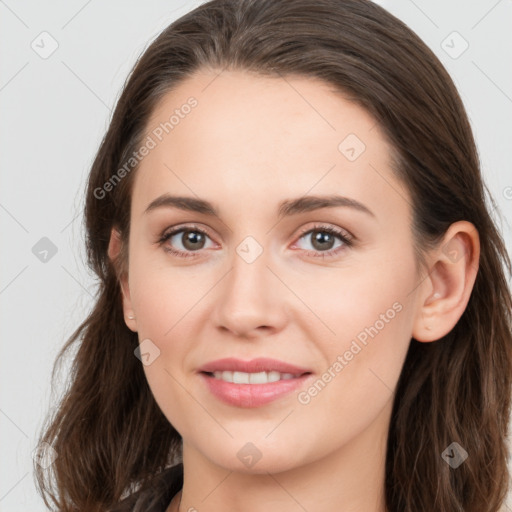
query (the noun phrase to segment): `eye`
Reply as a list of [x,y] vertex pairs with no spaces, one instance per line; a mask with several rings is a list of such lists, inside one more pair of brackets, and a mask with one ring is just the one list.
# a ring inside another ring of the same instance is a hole
[[[193,257],[197,255],[193,254],[205,248],[204,246],[206,238],[210,238],[206,231],[196,226],[194,226],[176,228],[163,234],[159,240],[159,244],[164,245],[164,250],[179,257]],[[174,244],[181,244],[182,248],[175,249]],[[172,243],[167,244],[168,241]]]
[[[159,245],[162,245],[165,251],[178,257],[194,257],[199,256],[198,252],[205,248],[205,241],[210,238],[206,231],[196,226],[180,226],[164,233],[160,237],[158,241]],[[300,240],[310,237],[313,250],[305,250],[308,256],[319,257],[325,258],[338,255],[338,253],[353,245],[352,236],[346,232],[332,226],[318,225],[301,233],[299,239]],[[340,243],[336,248],[332,248],[337,238]],[[177,250],[176,245],[182,245]]]
[[[319,257],[323,258],[337,256],[340,252],[353,245],[352,236],[345,232],[331,226],[317,225],[301,234],[299,240],[310,238],[313,250],[306,250],[307,256]],[[337,238],[341,242],[335,249],[333,246]]]

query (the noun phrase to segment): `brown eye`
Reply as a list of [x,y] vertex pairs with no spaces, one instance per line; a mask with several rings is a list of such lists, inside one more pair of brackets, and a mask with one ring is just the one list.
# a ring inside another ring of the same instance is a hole
[[198,252],[205,248],[206,241],[210,238],[206,232],[201,229],[194,227],[184,228],[182,227],[166,233],[160,238],[159,243],[164,246],[164,250],[181,257],[188,257],[195,256],[194,252]]
[[180,240],[184,247],[188,250],[195,250],[202,249],[204,245],[205,241],[205,235],[197,231],[185,230],[187,231],[183,231],[183,234]]
[[[310,243],[312,250],[305,248],[306,253],[314,257],[325,257],[336,256],[340,251],[344,250],[352,245],[352,237],[346,233],[330,226],[315,226],[314,228],[302,233],[299,240],[310,238]],[[339,242],[337,246],[335,246],[337,239]]]
[[316,230],[311,232],[312,237],[311,238],[312,244],[314,248],[321,251],[324,250],[331,250],[335,242],[335,236],[325,231]]

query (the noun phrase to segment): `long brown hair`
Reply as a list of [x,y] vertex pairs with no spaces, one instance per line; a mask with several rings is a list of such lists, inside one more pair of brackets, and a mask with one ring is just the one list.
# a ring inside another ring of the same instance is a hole
[[[125,262],[130,220],[131,191],[136,165],[114,183],[112,177],[138,148],[146,133],[148,119],[159,99],[198,69],[252,71],[270,77],[302,76],[322,79],[372,114],[391,143],[396,163],[394,171],[408,188],[414,207],[414,239],[421,252],[440,240],[450,224],[459,220],[471,221],[479,231],[481,246],[480,266],[468,306],[453,331],[434,343],[420,343],[412,339],[396,391],[387,445],[385,491],[387,509],[393,512],[426,510],[444,512],[497,512],[507,493],[509,477],[506,439],[509,420],[512,372],[511,297],[506,278],[511,269],[504,243],[490,216],[495,205],[482,181],[477,151],[466,112],[452,80],[432,51],[402,22],[377,5],[367,0],[214,0],[199,6],[166,28],[140,57],[125,85],[91,169],[86,192],[85,223],[89,264],[98,278],[97,299],[93,309],[59,353],[53,371],[64,354],[75,348],[69,384],[53,415],[49,413],[39,441],[52,446],[58,456],[46,470],[34,463],[38,486],[48,507],[50,498],[59,511],[106,510],[131,491],[149,485],[150,479],[181,456],[181,436],[168,422],[152,396],[139,359],[133,355],[139,339],[124,323],[119,282],[120,265]],[[124,250],[118,267],[109,260],[107,251],[111,230],[115,225],[121,232]],[[453,441],[465,448],[470,456],[455,470],[440,455]]]

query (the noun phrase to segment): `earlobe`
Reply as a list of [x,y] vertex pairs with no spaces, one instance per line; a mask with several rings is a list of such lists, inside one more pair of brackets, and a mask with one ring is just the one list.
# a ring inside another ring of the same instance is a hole
[[[117,271],[117,273],[121,290],[124,316],[127,327],[134,332],[137,332],[137,327],[135,315],[132,306],[128,279],[128,275],[126,271]],[[122,248],[122,240],[121,235],[116,228],[112,228],[108,249],[108,255],[115,269],[121,269],[123,266],[120,260],[122,256],[121,252]]]
[[412,336],[418,341],[423,342],[436,341],[450,332],[457,323],[467,306],[477,276],[480,250],[480,246],[478,233],[474,225],[466,221],[460,221],[451,225],[440,244],[428,256],[430,272],[420,289],[418,297],[418,310],[414,323]]

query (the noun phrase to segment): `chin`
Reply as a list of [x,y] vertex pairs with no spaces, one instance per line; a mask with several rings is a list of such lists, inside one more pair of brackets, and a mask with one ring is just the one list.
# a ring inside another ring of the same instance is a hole
[[246,474],[257,474],[278,473],[294,469],[302,465],[302,462],[296,459],[290,459],[288,450],[281,446],[281,450],[277,453],[269,448],[257,449],[254,444],[246,443],[240,448],[234,448],[233,451],[224,451],[220,453],[211,454],[207,457],[216,465],[222,467],[229,471]]

